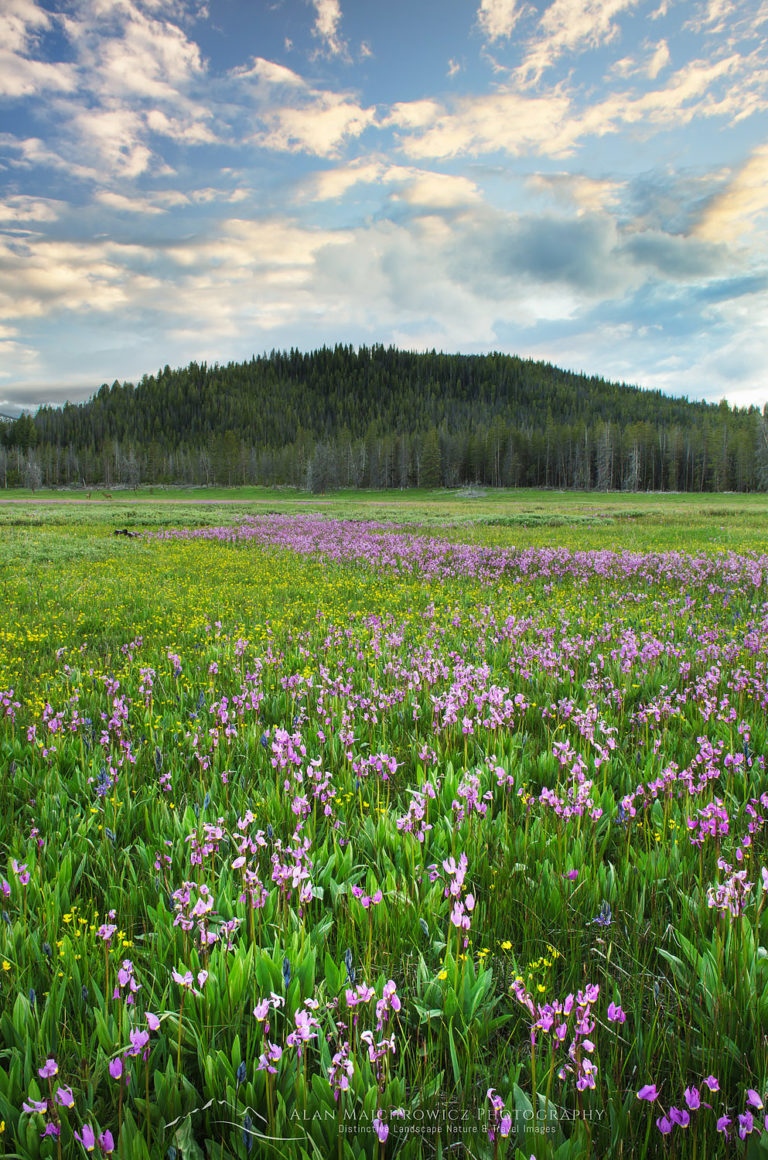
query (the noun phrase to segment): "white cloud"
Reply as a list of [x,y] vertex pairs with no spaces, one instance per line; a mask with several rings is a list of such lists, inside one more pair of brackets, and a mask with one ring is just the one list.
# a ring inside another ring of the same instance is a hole
[[592,178],[584,174],[560,172],[560,173],[535,174],[528,178],[526,184],[533,192],[550,195],[557,203],[575,208],[578,214],[601,212],[614,209],[624,188],[622,182]]
[[404,187],[399,195],[401,199],[410,205],[435,210],[460,208],[481,200],[481,195],[476,183],[463,176],[421,171],[409,171]]
[[121,213],[156,215],[166,212],[164,208],[153,204],[147,197],[131,197],[111,191],[103,190],[96,193],[95,200],[102,205]]
[[45,91],[69,92],[74,89],[76,82],[76,70],[68,63],[49,62],[37,59],[31,55],[36,50],[39,33],[48,30],[52,24],[51,15],[32,0],[4,0],[0,13],[0,95],[13,98],[32,95]]
[[341,199],[352,187],[360,184],[396,188],[391,197],[411,205],[437,210],[458,208],[480,200],[481,194],[477,184],[465,177],[392,164],[382,157],[373,157],[369,160],[357,161],[315,174],[304,185],[298,200],[324,201]]
[[653,55],[647,65],[646,70],[646,74],[650,79],[655,79],[659,74],[669,63],[671,58],[668,45],[665,40],[661,40],[655,48]]
[[516,0],[481,0],[477,13],[478,25],[490,42],[509,37],[521,14],[521,11]]
[[537,97],[525,95],[513,90],[503,90],[483,96],[459,98],[448,109],[428,100],[395,105],[387,122],[405,130],[401,140],[403,151],[410,157],[450,158],[466,153],[474,154],[499,150],[515,155],[540,151],[546,146],[553,153],[557,152],[557,142],[570,111],[570,98],[557,86],[548,96]]
[[555,0],[544,12],[539,23],[537,38],[530,47],[520,71],[522,77],[537,79],[566,52],[595,48],[615,38],[618,34],[618,27],[615,18],[636,4],[638,0]]
[[342,16],[339,0],[310,0],[317,12],[312,34],[322,41],[326,52],[332,56],[344,56],[347,52],[347,47],[339,32]]
[[755,149],[745,164],[735,173],[722,192],[714,197],[706,207],[694,230],[697,237],[714,241],[734,241],[755,230],[759,218],[768,213],[768,144]]
[[300,75],[287,67],[270,60],[259,57],[253,57],[250,65],[238,67],[232,70],[232,76],[241,79],[254,79],[270,86],[286,86],[292,88],[306,88],[306,83]]
[[733,123],[747,116],[768,109],[768,71],[754,60],[734,53],[719,60],[692,60],[668,76],[665,83],[640,92],[636,89],[618,90],[589,104],[580,105],[578,93],[561,83],[540,96],[507,85],[492,93],[458,98],[443,106],[429,100],[397,104],[382,123],[401,129],[400,146],[408,157],[448,158],[502,151],[511,155],[542,154],[557,158],[569,157],[584,139],[616,133],[630,126],[640,135],[684,126],[696,118],[720,117]]
[[358,137],[375,122],[375,108],[362,108],[353,98],[343,94],[325,91],[310,91],[304,104],[264,109],[259,118],[264,126],[252,135],[251,142],[263,148],[290,153],[307,153],[325,157],[337,156],[342,145],[350,138]]
[[51,199],[16,195],[0,200],[0,222],[6,223],[49,222],[57,220],[65,204]]

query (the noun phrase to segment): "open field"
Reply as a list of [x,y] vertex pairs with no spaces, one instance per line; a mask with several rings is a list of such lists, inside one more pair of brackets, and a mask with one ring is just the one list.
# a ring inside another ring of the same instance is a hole
[[111,501],[57,493],[0,505],[0,1044],[0,1157],[97,1155],[142,1158],[512,1157],[516,1158],[762,1156],[768,1152],[768,912],[768,723],[768,530],[765,496],[678,496],[541,493],[341,493],[323,497],[251,489],[246,493],[113,493]]

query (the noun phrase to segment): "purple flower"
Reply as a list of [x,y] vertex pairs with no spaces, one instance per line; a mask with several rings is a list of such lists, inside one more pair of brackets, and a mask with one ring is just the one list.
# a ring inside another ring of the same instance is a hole
[[739,1126],[738,1133],[741,1139],[744,1140],[748,1134],[752,1133],[754,1126],[754,1120],[752,1115],[748,1110],[743,1115],[739,1115],[738,1118]]
[[626,1015],[621,1008],[622,1007],[611,1002],[609,1005],[607,1012],[607,1017],[609,1021],[618,1022],[622,1024],[626,1021]]
[[373,1118],[372,1125],[380,1142],[383,1143],[387,1140],[389,1132],[389,1126],[381,1118],[382,1110],[378,1109],[375,1117]]
[[728,1128],[731,1123],[731,1118],[726,1115],[722,1115],[717,1121],[717,1131],[728,1135]]
[[134,1056],[138,1056],[145,1049],[149,1039],[149,1033],[145,1031],[135,1029],[130,1031],[131,1046],[127,1050],[127,1054]]
[[58,1086],[55,1095],[55,1099],[62,1107],[71,1108],[74,1104],[74,1097],[71,1088],[63,1086]]
[[748,1089],[747,1094],[747,1103],[759,1110],[763,1108],[763,1102],[758,1093],[753,1089]]
[[47,1060],[44,1066],[38,1070],[38,1073],[41,1078],[46,1079],[51,1078],[57,1074],[58,1068],[56,1061],[52,1058]]
[[657,1118],[656,1123],[659,1131],[665,1135],[669,1134],[672,1130],[673,1125],[670,1119],[665,1115],[660,1116],[662,1117]]
[[714,1076],[710,1075],[704,1079],[703,1083],[708,1087],[711,1092],[718,1092],[720,1089],[718,1080]]
[[684,1097],[689,1109],[696,1110],[701,1106],[700,1094],[697,1088],[687,1087],[684,1092]]
[[153,1013],[149,1011],[144,1013],[150,1031],[158,1031],[160,1024],[160,1019]]
[[643,1086],[637,1093],[637,1098],[651,1102],[655,1101],[658,1097],[658,1091],[655,1084],[649,1084]]
[[111,1154],[114,1150],[114,1140],[112,1134],[108,1129],[99,1135],[98,1142],[101,1149],[105,1154]]
[[37,1101],[39,1100],[23,1101],[22,1110],[26,1113],[31,1114],[36,1113],[45,1114],[48,1106],[47,1100]]
[[95,1134],[90,1125],[85,1124],[82,1130],[82,1134],[75,1131],[74,1136],[83,1146],[87,1152],[93,1151],[96,1144],[96,1139]]
[[123,1065],[122,1061],[119,1057],[109,1062],[109,1073],[112,1078],[116,1080],[119,1080],[123,1072]]
[[671,1120],[675,1123],[684,1128],[690,1125],[690,1114],[684,1109],[679,1109],[676,1107],[671,1107],[669,1114]]

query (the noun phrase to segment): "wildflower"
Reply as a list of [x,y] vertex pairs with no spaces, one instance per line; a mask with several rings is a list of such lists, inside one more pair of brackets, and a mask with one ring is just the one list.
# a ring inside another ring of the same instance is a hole
[[608,1020],[614,1022],[624,1023],[626,1019],[626,1015],[620,1006],[612,1002],[608,1005],[607,1016]]
[[665,1115],[660,1116],[662,1117],[657,1118],[656,1123],[659,1130],[663,1135],[669,1134],[672,1130],[673,1125],[670,1119]]
[[649,1084],[643,1086],[637,1093],[637,1098],[651,1102],[655,1101],[658,1097],[658,1091],[655,1084]]
[[123,1073],[123,1064],[121,1058],[118,1057],[109,1063],[109,1073],[112,1078],[116,1080],[119,1080]]
[[149,1040],[149,1033],[142,1030],[132,1029],[130,1033],[131,1046],[127,1049],[127,1054],[134,1057],[139,1055],[144,1051],[144,1060],[148,1055],[148,1049],[145,1051]]
[[270,1001],[264,998],[253,1010],[253,1015],[260,1021],[264,1021],[270,1009]]
[[33,1100],[27,1101],[25,1100],[22,1105],[22,1109],[25,1113],[30,1114],[36,1113],[43,1114],[47,1111],[48,1104],[47,1100]]
[[754,1125],[754,1119],[752,1115],[749,1111],[745,1111],[745,1113],[738,1116],[738,1120],[739,1126],[738,1131],[739,1137],[743,1140],[753,1131]]
[[82,1134],[75,1130],[74,1136],[83,1146],[88,1153],[94,1150],[96,1143],[95,1133],[90,1125],[85,1124],[82,1130]]
[[38,1069],[38,1073],[41,1078],[46,1079],[54,1077],[58,1071],[58,1067],[54,1059],[48,1059],[46,1063],[42,1068]]
[[389,1127],[382,1119],[382,1109],[378,1109],[376,1115],[372,1121],[372,1125],[379,1141],[382,1143],[386,1142],[389,1134]]
[[282,1051],[281,1047],[266,1040],[266,1046],[267,1050],[260,1056],[257,1070],[267,1070],[268,1073],[276,1074],[277,1069],[272,1065],[281,1059]]
[[604,926],[611,925],[612,919],[612,914],[610,904],[605,900],[603,900],[599,913],[591,922]]
[[108,1155],[114,1151],[115,1146],[113,1137],[111,1131],[106,1130],[98,1136],[98,1144],[103,1152]]
[[697,1088],[687,1087],[684,1091],[684,1098],[690,1110],[698,1110],[701,1105],[700,1093]]
[[74,1104],[74,1097],[71,1088],[63,1086],[58,1086],[55,1093],[55,1098],[59,1105],[66,1108],[71,1108]]

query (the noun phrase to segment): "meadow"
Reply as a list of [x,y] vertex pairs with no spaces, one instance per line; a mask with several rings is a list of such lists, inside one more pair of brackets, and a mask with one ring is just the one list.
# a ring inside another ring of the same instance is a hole
[[768,723],[768,506],[764,497],[492,493],[347,493],[319,498],[287,492],[155,492],[86,501],[74,494],[12,496],[0,508],[0,1156],[194,1160],[265,1157],[311,1160],[395,1157],[553,1158],[763,1156],[768,1154]]

